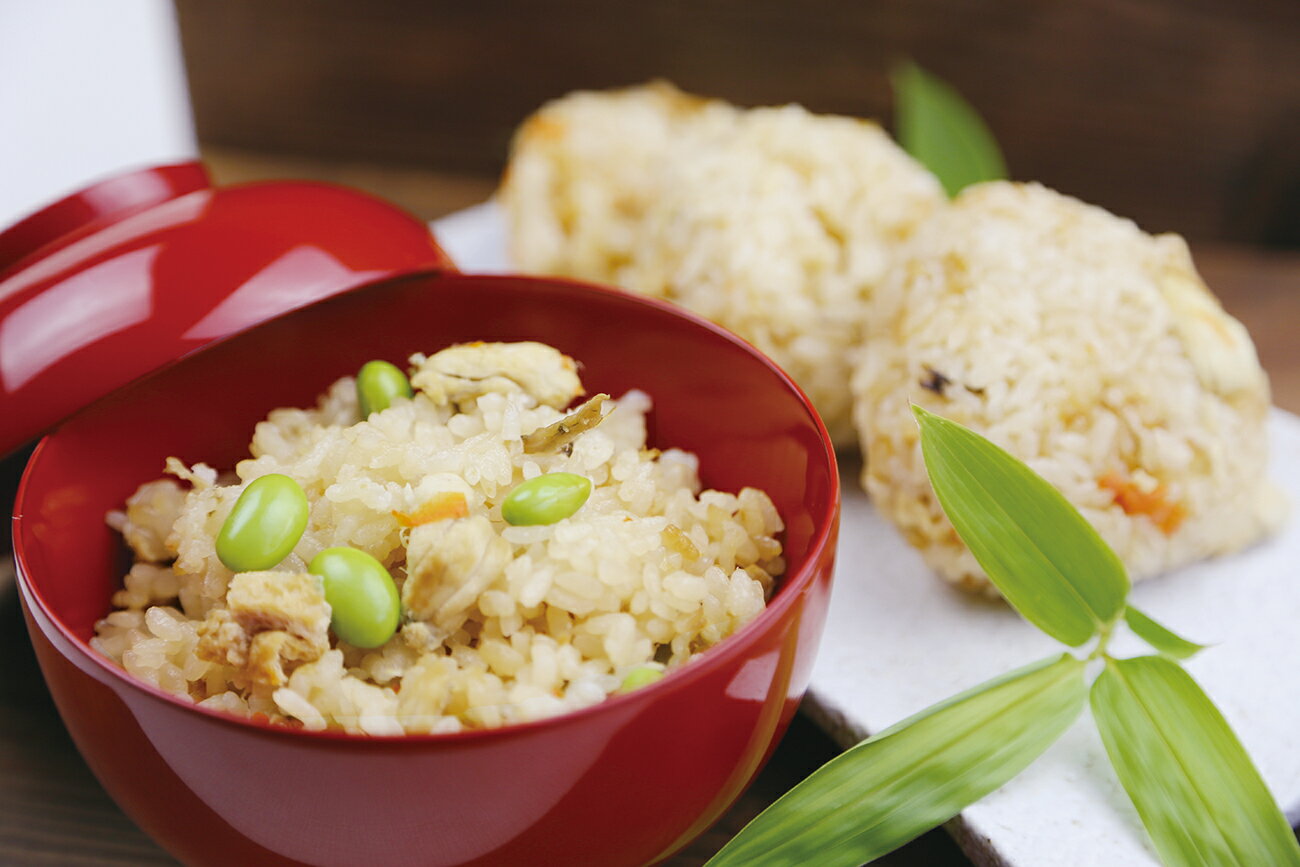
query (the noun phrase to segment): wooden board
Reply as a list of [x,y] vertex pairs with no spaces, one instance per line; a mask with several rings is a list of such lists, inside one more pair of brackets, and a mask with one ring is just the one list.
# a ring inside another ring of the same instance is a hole
[[[993,676],[1059,650],[1059,646],[1023,621],[1004,604],[971,597],[947,587],[871,506],[857,484],[857,467],[845,466],[844,507],[836,581],[826,630],[805,708],[845,747],[932,703]],[[1300,522],[1291,519],[1281,536],[1240,554],[1205,563],[1136,586],[1132,597],[1145,611],[1193,640],[1214,645],[1187,665],[1232,724],[1293,823],[1300,819],[1300,743],[1295,726],[1300,717],[1300,692],[1293,685],[1300,654],[1294,638],[1300,619],[1300,587],[1295,568],[1300,559]],[[1159,863],[1136,815],[1110,769],[1087,715],[1017,779],[964,812],[951,828],[969,855],[979,863],[1018,865],[1150,865]],[[435,222],[437,237],[465,271],[506,271],[504,227],[497,207],[488,203]],[[1273,439],[1273,474],[1294,502],[1300,502],[1300,418],[1276,409],[1270,420]],[[1112,644],[1117,655],[1139,651],[1140,644],[1120,638]]]
[[665,77],[692,91],[746,105],[800,102],[815,111],[890,119],[890,67],[909,57],[951,82],[980,110],[1003,148],[1014,178],[1035,179],[1133,218],[1150,231],[1178,231],[1193,238],[1300,245],[1300,51],[1300,5],[1293,1],[1080,0],[1056,4],[1021,0],[791,3],[786,0],[715,0],[711,2],[450,2],[323,0],[179,0],[176,4],[198,131],[203,142],[266,152],[404,165],[492,177],[501,170],[512,130],[544,101],[578,88],[603,88]]

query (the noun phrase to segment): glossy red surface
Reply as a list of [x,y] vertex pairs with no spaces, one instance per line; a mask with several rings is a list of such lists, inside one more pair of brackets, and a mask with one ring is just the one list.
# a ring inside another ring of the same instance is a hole
[[[191,864],[450,865],[640,864],[667,856],[719,817],[762,766],[806,687],[829,596],[840,497],[833,450],[812,408],[784,374],[736,337],[657,302],[574,283],[513,277],[430,274],[394,279],[317,304],[240,335],[110,396],[47,436],[32,457],[16,503],[15,553],[22,596],[41,666],[69,730],[99,779],[130,816],[179,858]],[[332,380],[376,356],[394,360],[458,340],[543,339],[581,360],[588,392],[643,388],[654,397],[650,442],[695,450],[707,484],[733,490],[748,483],[768,490],[786,520],[789,570],[764,614],[692,665],[644,689],[558,719],[491,731],[402,738],[371,738],[287,730],[200,710],[135,682],[86,646],[95,620],[105,614],[124,567],[123,548],[102,519],[143,481],[157,477],[166,454],[228,467],[245,448],[252,427],[272,406],[308,404]]]
[[37,254],[42,247],[77,230],[161,203],[193,191],[210,187],[211,183],[204,167],[196,162],[185,162],[172,165],[151,167],[116,175],[83,188],[29,215],[0,233],[0,272],[5,271],[29,255]]
[[[21,260],[0,277],[0,456],[13,450],[93,400],[213,340],[285,311],[383,277],[431,267],[453,268],[422,223],[393,206],[354,190],[315,183],[274,182],[218,189],[192,187],[205,178],[200,168],[187,171],[150,170],[107,181],[41,212],[0,237]],[[22,243],[38,245],[35,253],[22,254]]]

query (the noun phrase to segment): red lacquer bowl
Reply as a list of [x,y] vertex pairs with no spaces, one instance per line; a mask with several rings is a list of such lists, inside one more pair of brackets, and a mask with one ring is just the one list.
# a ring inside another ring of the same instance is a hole
[[[215,345],[103,399],[43,440],[30,461],[17,499],[14,532],[19,586],[37,656],[67,727],[105,788],[138,824],[175,855],[190,864],[441,865],[610,865],[654,862],[678,849],[716,820],[762,767],[806,687],[829,596],[839,497],[834,454],[823,427],[802,393],[770,362],[729,333],[659,302],[566,281],[428,272],[385,281],[311,305]],[[334,379],[374,357],[393,359],[470,339],[546,341],[581,361],[588,392],[645,389],[656,402],[649,426],[652,445],[684,447],[699,454],[705,484],[734,491],[747,484],[767,489],[785,518],[789,569],[770,605],[755,621],[678,673],[641,690],[560,718],[490,731],[393,739],[295,731],[205,711],[138,683],[90,649],[87,643],[124,571],[124,549],[103,521],[141,482],[158,477],[167,454],[228,468],[245,451],[253,425],[275,406],[306,405]]]

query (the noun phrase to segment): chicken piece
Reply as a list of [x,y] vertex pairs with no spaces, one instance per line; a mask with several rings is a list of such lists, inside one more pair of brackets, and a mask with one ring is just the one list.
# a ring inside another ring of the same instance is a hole
[[525,394],[536,404],[545,404],[560,410],[584,393],[573,359],[546,345],[538,342],[492,343],[477,342],[449,347],[419,362],[411,381],[413,386],[423,392],[436,404],[460,404],[488,393]]
[[481,594],[502,574],[512,558],[512,546],[496,532],[486,516],[476,515],[465,518],[424,524],[412,529],[407,549],[407,579],[402,588],[402,604],[412,619],[431,622],[443,634],[453,632],[464,623],[470,608]]
[[242,669],[255,682],[281,687],[287,680],[287,672],[299,664],[316,660],[329,648],[330,609],[316,578],[310,574],[268,571],[239,573],[232,580],[226,596],[226,608],[213,609],[199,629],[200,638],[196,651],[201,658]]
[[122,534],[139,561],[158,563],[175,559],[177,552],[175,542],[168,544],[168,538],[185,502],[186,492],[180,485],[168,478],[141,485],[127,501],[125,512],[110,512],[108,518],[109,525]]
[[1198,275],[1185,242],[1176,235],[1165,235],[1155,239],[1168,251],[1165,268],[1158,281],[1160,292],[1168,305],[1172,326],[1196,372],[1197,377],[1205,388],[1230,400],[1257,400],[1260,394],[1266,395],[1268,388],[1266,376],[1260,365],[1254,344],[1244,326],[1226,312]]
[[598,425],[604,418],[603,405],[611,396],[603,393],[593,397],[556,422],[537,429],[522,438],[524,454],[534,454],[554,451],[567,447],[580,435]]
[[[300,664],[315,661],[323,652],[322,648],[287,632],[274,630],[258,633],[253,636],[249,645],[246,671],[252,680],[276,687],[286,685],[288,678],[287,665],[290,670]],[[328,649],[327,643],[323,649]]]
[[264,571],[239,573],[231,580],[226,597],[227,607],[237,622],[251,633],[273,630],[285,631],[303,639],[328,644],[327,635],[331,613],[317,577],[308,573]]

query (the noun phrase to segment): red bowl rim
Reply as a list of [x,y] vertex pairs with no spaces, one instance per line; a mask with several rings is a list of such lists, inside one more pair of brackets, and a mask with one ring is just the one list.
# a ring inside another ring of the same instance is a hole
[[685,320],[723,340],[743,349],[798,397],[818,433],[829,468],[831,487],[822,511],[813,515],[815,529],[803,564],[796,573],[783,575],[772,599],[754,619],[668,676],[628,694],[614,694],[595,704],[542,719],[450,733],[385,735],[356,734],[336,729],[310,730],[290,727],[197,705],[134,677],[82,640],[58,617],[28,576],[31,570],[20,529],[32,473],[49,441],[58,436],[58,429],[41,438],[27,462],[16,493],[12,523],[12,546],[19,588],[70,645],[113,678],[146,695],[225,724],[247,727],[275,736],[377,744],[450,743],[539,731],[585,717],[611,712],[623,706],[688,686],[706,671],[740,655],[748,637],[772,621],[783,618],[796,599],[812,582],[817,567],[837,534],[841,492],[835,450],[824,424],[805,393],[784,370],[751,344],[730,331],[669,302],[575,279],[508,274],[466,274],[431,268],[380,278],[338,295],[327,297],[239,330],[182,355],[147,375],[147,380],[197,354],[274,321],[358,291],[389,282],[431,278],[450,279],[511,279],[546,287],[559,284],[597,295],[612,295],[654,308]]

